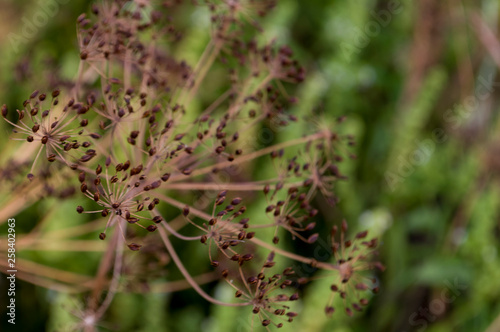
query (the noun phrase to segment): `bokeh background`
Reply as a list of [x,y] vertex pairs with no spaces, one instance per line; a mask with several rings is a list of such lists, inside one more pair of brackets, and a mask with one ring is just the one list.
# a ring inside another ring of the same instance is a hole
[[[339,130],[354,135],[357,143],[352,149],[358,158],[342,163],[341,170],[350,177],[335,188],[341,202],[333,209],[320,199],[315,202],[327,222],[346,218],[354,229],[368,229],[381,240],[380,259],[388,268],[380,276],[380,293],[373,298],[367,310],[349,317],[338,311],[331,319],[323,314],[328,284],[320,281],[309,288],[300,308],[301,314],[291,326],[295,331],[489,331],[500,331],[500,217],[500,120],[498,116],[500,79],[497,74],[500,63],[500,0],[454,1],[365,0],[353,1],[318,0],[282,0],[270,15],[262,20],[266,38],[275,38],[278,44],[289,44],[308,71],[307,79],[298,89],[299,103],[295,111],[300,117],[315,116],[329,120],[345,115],[347,119]],[[79,62],[75,18],[88,9],[88,1],[24,1],[2,0],[0,6],[0,101],[15,109],[38,85],[44,85],[52,70],[69,79],[73,78]],[[214,307],[204,302],[193,290],[174,293],[119,293],[104,321],[102,331],[247,331],[248,316],[233,308]],[[1,331],[56,331],[78,320],[81,302],[76,297],[18,280],[17,309],[19,322],[14,328],[7,324],[2,304]],[[74,202],[65,202],[54,209],[55,200],[47,199],[21,209],[17,215],[17,233],[30,232],[42,218],[51,219],[50,226],[55,229],[73,224]],[[92,251],[69,255],[48,245],[19,252],[20,257],[83,274],[94,272],[100,255]],[[204,30],[195,14],[186,13],[181,18],[187,27],[183,48],[195,54],[202,49]],[[25,18],[30,19],[49,2],[60,3],[51,20],[40,27],[29,38],[13,39],[13,34],[21,35]],[[4,166],[13,152],[7,146],[10,128],[0,120],[0,162]],[[223,298],[223,289],[213,282],[208,288]],[[6,193],[0,200],[5,217]],[[293,137],[294,133],[283,131],[283,137]],[[5,235],[6,225],[3,221],[0,232]],[[2,289],[1,304],[7,298]]]

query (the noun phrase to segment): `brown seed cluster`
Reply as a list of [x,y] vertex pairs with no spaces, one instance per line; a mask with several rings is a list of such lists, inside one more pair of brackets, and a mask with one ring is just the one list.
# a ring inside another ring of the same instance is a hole
[[332,244],[332,248],[338,269],[338,273],[336,277],[337,281],[331,285],[331,290],[332,294],[328,304],[325,309],[326,314],[330,314],[334,312],[334,308],[331,304],[335,293],[343,299],[345,313],[350,316],[354,315],[352,309],[362,312],[362,308],[368,304],[368,298],[361,295],[369,291],[373,293],[378,293],[379,289],[375,278],[367,276],[363,273],[375,269],[384,271],[385,267],[379,262],[373,260],[377,253],[376,249],[378,244],[376,238],[366,241],[367,231],[357,233],[353,240],[346,240],[345,236],[348,226],[345,220],[343,220],[341,226],[339,243],[334,239],[338,231],[337,225],[333,227],[331,232]]
[[88,119],[82,118],[89,110],[89,106],[84,103],[77,102],[72,98],[60,105],[60,91],[56,89],[49,96],[36,90],[24,101],[22,110],[17,110],[19,121],[14,123],[7,119],[7,105],[2,105],[2,114],[7,122],[15,127],[14,133],[24,135],[26,138],[12,138],[16,140],[23,140],[33,144],[39,144],[39,148],[28,177],[31,181],[34,177],[33,170],[40,155],[45,149],[45,156],[48,162],[60,161],[75,170],[78,166],[78,162],[87,162],[95,156],[95,150],[89,149],[95,139],[101,138],[99,134],[87,131]]
[[[257,273],[250,275],[245,278],[243,271],[240,266],[240,271],[242,286],[238,286],[227,278],[227,270],[223,270],[223,275],[225,275],[229,285],[235,289],[235,297],[242,301],[246,301],[252,308],[252,312],[257,316],[264,327],[273,325],[279,328],[283,327],[285,322],[291,322],[298,314],[290,309],[288,303],[299,300],[299,294],[294,291],[294,282],[289,278],[295,274],[292,268],[285,268],[282,273],[272,274],[269,272],[275,265],[274,259],[275,253],[271,252]],[[289,289],[293,292],[290,293]],[[247,260],[254,258],[252,257]]]

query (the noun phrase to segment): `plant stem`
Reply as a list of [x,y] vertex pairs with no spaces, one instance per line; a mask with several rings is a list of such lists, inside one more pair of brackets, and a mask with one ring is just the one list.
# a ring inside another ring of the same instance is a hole
[[163,228],[159,228],[158,230],[163,241],[171,257],[185,278],[188,283],[197,291],[197,293],[208,301],[214,304],[225,306],[237,307],[250,305],[252,304],[248,302],[238,303],[228,303],[220,301],[212,297],[205,292],[201,288],[191,276],[176,253],[174,248],[167,235],[165,230]]

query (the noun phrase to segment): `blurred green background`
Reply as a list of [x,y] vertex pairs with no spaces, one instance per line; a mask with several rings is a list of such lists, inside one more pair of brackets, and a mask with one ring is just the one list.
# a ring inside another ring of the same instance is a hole
[[[340,203],[333,209],[319,199],[316,203],[326,221],[331,222],[346,218],[354,229],[368,229],[381,240],[380,259],[388,268],[380,276],[380,293],[373,298],[367,310],[350,318],[339,311],[331,319],[323,315],[328,281],[313,284],[304,297],[297,321],[281,330],[312,331],[500,331],[500,260],[498,256],[500,233],[500,163],[498,67],[500,63],[499,24],[500,0],[464,1],[388,1],[282,0],[270,15],[263,19],[267,38],[275,38],[279,44],[289,44],[308,71],[307,79],[297,90],[300,101],[295,112],[302,117],[315,115],[328,122],[344,114],[348,119],[338,130],[355,136],[357,144],[351,149],[358,157],[341,164],[341,169],[350,179],[335,186]],[[0,5],[0,100],[14,110],[53,71],[59,71],[63,77],[72,78],[78,65],[75,18],[89,6],[87,1],[77,0],[61,5],[50,22],[38,28],[34,36],[14,43],[11,37],[23,30],[23,17],[30,18],[44,5],[44,1],[19,1],[1,0]],[[104,322],[102,330],[135,331],[247,331],[248,315],[236,309],[209,306],[193,290],[172,294],[118,294]],[[19,325],[13,330],[2,314],[1,331],[58,331],[60,327],[78,320],[78,300],[67,295],[19,281],[18,306]],[[76,262],[59,252],[53,255],[25,252],[23,257],[50,262],[78,271],[91,271],[97,266],[98,254],[86,253]],[[18,214],[18,232],[28,232],[55,202],[44,200]],[[10,128],[0,121],[1,149],[5,151]],[[204,33],[198,24],[187,30],[187,42]],[[212,290],[221,299],[233,296],[212,283]],[[53,220],[66,223],[63,212],[58,211]],[[292,138],[294,133],[284,130],[280,135]],[[74,204],[69,202],[63,211],[73,211]],[[9,154],[0,155],[2,166]],[[196,17],[186,15],[185,20],[190,23]],[[5,224],[0,229],[4,234]]]

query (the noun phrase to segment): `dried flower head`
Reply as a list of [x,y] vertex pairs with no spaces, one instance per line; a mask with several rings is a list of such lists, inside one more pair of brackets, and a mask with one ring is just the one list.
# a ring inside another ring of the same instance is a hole
[[[13,140],[19,140],[34,144],[40,144],[28,178],[33,179],[33,170],[39,157],[44,149],[46,158],[49,162],[53,162],[57,159],[68,166],[73,167],[75,161],[86,162],[95,156],[95,150],[89,149],[83,152],[81,151],[90,147],[96,139],[100,138],[99,134],[92,132],[88,132],[85,127],[89,124],[87,119],[77,120],[89,111],[89,106],[82,103],[76,102],[72,97],[64,104],[59,104],[60,90],[54,90],[49,97],[44,93],[35,90],[23,104],[23,108],[17,111],[20,120],[17,124],[10,121],[4,116],[5,120],[15,127],[14,132],[17,134],[24,134],[26,138],[13,138]],[[7,114],[7,107],[4,105],[2,113]]]
[[353,313],[352,309],[359,311],[368,304],[368,298],[362,297],[365,292],[370,291],[374,293],[378,293],[378,287],[375,278],[366,276],[363,272],[375,269],[382,271],[386,268],[379,262],[373,261],[373,257],[377,255],[377,239],[365,240],[368,231],[359,232],[353,240],[345,240],[345,234],[348,227],[346,221],[343,219],[340,232],[340,241],[338,242],[334,239],[338,231],[337,226],[333,226],[331,234],[332,238],[332,248],[338,269],[337,280],[331,286],[331,294],[329,302],[325,310],[327,314],[331,314],[334,310],[332,306],[333,297],[337,294],[343,299],[346,315],[347,313],[350,317]]
[[239,267],[241,277],[242,287],[238,287],[232,280],[227,280],[230,285],[235,289],[235,297],[251,306],[253,314],[257,316],[263,326],[273,325],[279,328],[283,327],[283,321],[292,322],[297,315],[296,312],[290,311],[290,307],[286,303],[292,302],[299,299],[298,293],[287,294],[287,289],[293,287],[293,281],[288,278],[294,274],[293,269],[287,268],[280,274],[272,274],[270,277],[268,272],[275,264],[274,259],[275,253],[271,252],[257,274],[244,277],[243,270]]

